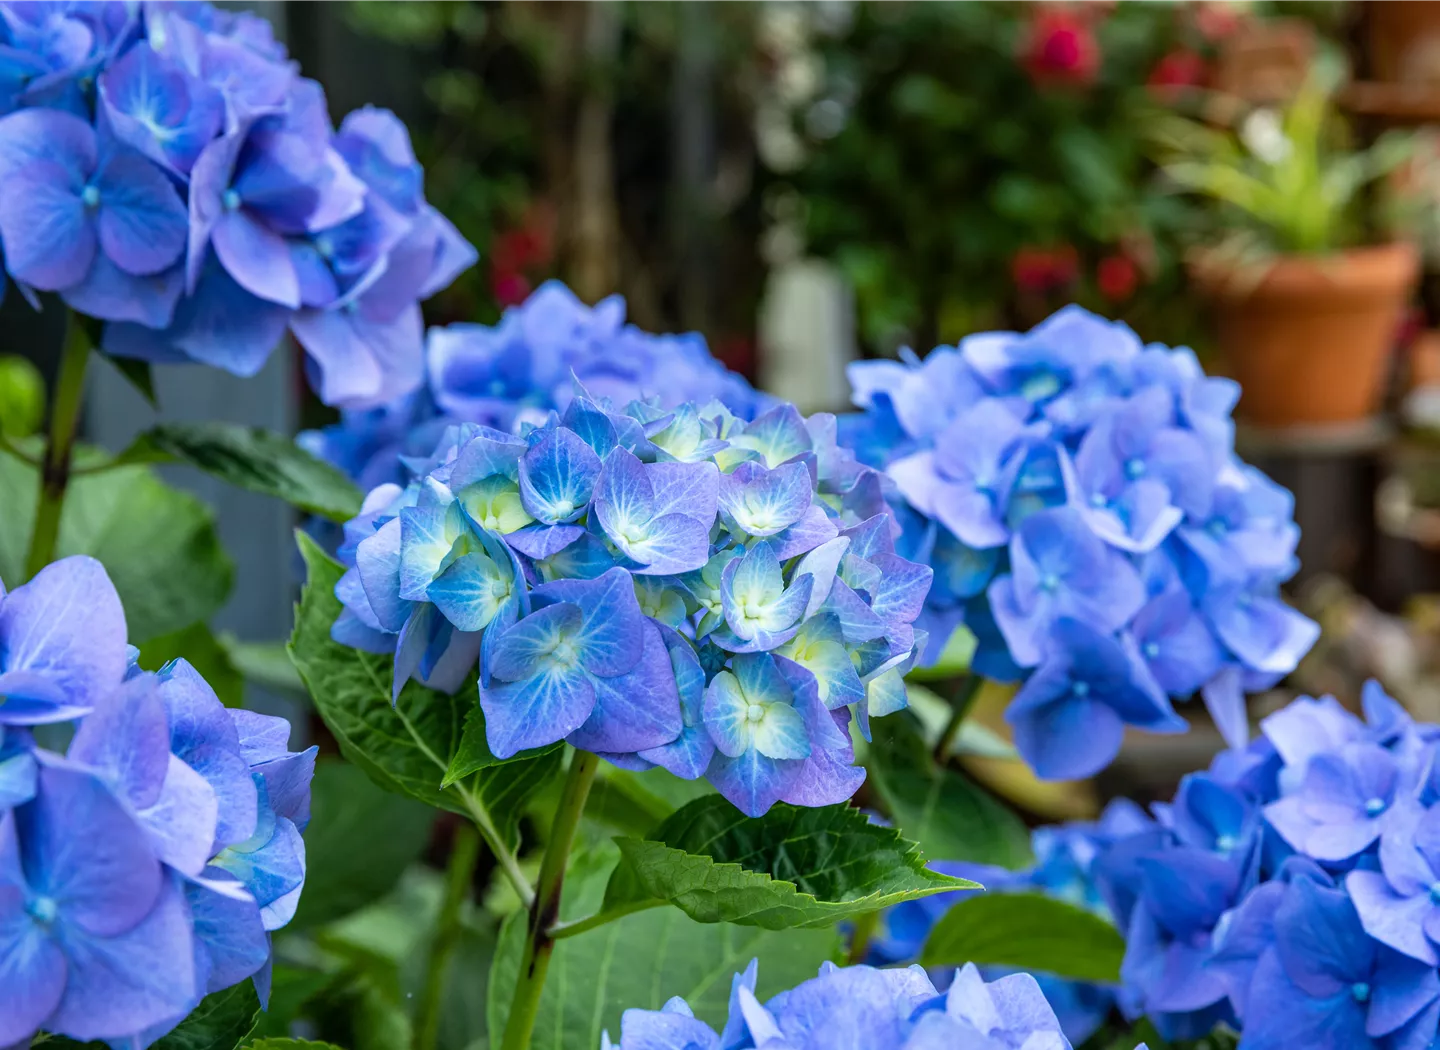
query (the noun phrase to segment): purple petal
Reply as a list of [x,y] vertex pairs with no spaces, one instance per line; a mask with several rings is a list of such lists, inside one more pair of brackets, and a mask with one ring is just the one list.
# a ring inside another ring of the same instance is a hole
[[1436,908],[1427,891],[1410,897],[1404,897],[1395,892],[1380,873],[1372,871],[1354,871],[1347,876],[1345,883],[1366,932],[1377,940],[1411,957],[1434,966],[1440,959],[1424,930],[1424,921]]
[[212,227],[211,238],[216,254],[227,271],[240,286],[260,298],[294,309],[300,306],[299,280],[285,240],[250,217],[241,209],[221,215]]
[[663,746],[676,740],[684,727],[674,673],[668,652],[657,627],[647,622],[640,638],[631,642],[643,645],[643,656],[630,671],[615,678],[592,678],[595,694],[595,707],[584,724],[567,738],[574,747],[597,752],[634,752]]
[[132,151],[116,152],[102,163],[94,184],[99,193],[97,220],[99,243],[106,254],[120,269],[137,276],[153,275],[175,263],[185,249],[188,229],[188,212],[173,184],[151,161]]
[[116,936],[90,939],[71,953],[69,978],[60,1006],[46,1022],[47,1029],[82,1040],[122,1038],[185,1014],[199,998],[194,969],[194,943],[190,916],[175,878],[166,878],[157,901],[141,923]]
[[96,231],[76,186],[69,184],[65,170],[51,161],[35,161],[8,178],[5,193],[0,198],[0,236],[4,240],[7,268],[13,277],[43,291],[61,290],[82,280],[95,257]]
[[88,707],[93,697],[111,691],[124,676],[127,662],[125,619],[120,600],[102,565],[92,557],[74,556],[43,568],[31,581],[9,593],[0,606],[0,665],[6,672],[27,671],[45,676],[74,705]]
[[71,742],[67,755],[69,760],[94,770],[133,808],[142,810],[155,804],[160,797],[171,759],[169,726],[167,712],[158,690],[158,680],[154,675],[142,673],[102,696],[91,714],[84,719]]
[[117,322],[130,322],[153,330],[164,329],[171,324],[184,284],[183,270],[177,265],[151,276],[137,277],[117,267],[105,253],[97,253],[87,274],[79,283],[65,289],[61,294],[65,304],[77,311],[102,320]]
[[154,907],[165,880],[146,833],[97,777],[75,769],[50,765],[41,767],[37,799],[18,811],[20,836],[26,841],[27,872],[32,891],[54,898],[68,926],[92,938],[113,937],[135,927]]

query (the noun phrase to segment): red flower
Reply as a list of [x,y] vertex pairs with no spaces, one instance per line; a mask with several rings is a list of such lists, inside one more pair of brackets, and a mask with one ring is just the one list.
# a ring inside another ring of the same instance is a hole
[[1068,245],[1054,247],[1025,247],[1016,251],[1011,261],[1012,280],[1022,292],[1042,294],[1065,286],[1073,282],[1077,273],[1077,260],[1075,249]]
[[527,298],[532,288],[531,282],[522,274],[511,270],[503,270],[493,267],[491,277],[491,292],[498,304],[503,308],[520,304]]
[[1163,56],[1156,65],[1147,80],[1147,85],[1151,92],[1164,101],[1172,101],[1187,91],[1203,84],[1207,73],[1207,67],[1203,58],[1193,51],[1178,49]]
[[1041,10],[1031,21],[1021,46],[1020,59],[1036,83],[1086,85],[1093,80],[1098,69],[1100,54],[1094,35],[1087,24],[1068,10]]
[[1105,298],[1113,302],[1123,302],[1132,296],[1138,284],[1139,272],[1134,262],[1125,254],[1112,254],[1100,260],[1096,268],[1095,278],[1098,289]]

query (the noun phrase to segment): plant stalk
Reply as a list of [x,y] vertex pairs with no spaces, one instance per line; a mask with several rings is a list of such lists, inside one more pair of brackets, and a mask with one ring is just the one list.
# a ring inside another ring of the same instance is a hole
[[67,338],[50,407],[50,424],[40,472],[40,484],[33,530],[26,560],[25,578],[30,579],[54,559],[84,390],[85,373],[92,347],[91,334],[79,318],[72,314],[69,322]]
[[934,749],[934,759],[937,764],[944,765],[983,682],[981,677],[973,673],[968,673],[957,680],[950,698],[952,714]]
[[428,957],[425,983],[415,1029],[414,1050],[434,1050],[438,1043],[440,1021],[449,970],[461,933],[461,912],[468,899],[479,853],[480,836],[472,826],[462,823],[456,828],[446,869],[445,891]]
[[527,936],[500,1050],[529,1050],[550,960],[556,944],[551,930],[558,918],[566,866],[581,816],[598,768],[599,760],[593,753],[576,750],[573,756],[542,862],[534,901],[529,912]]

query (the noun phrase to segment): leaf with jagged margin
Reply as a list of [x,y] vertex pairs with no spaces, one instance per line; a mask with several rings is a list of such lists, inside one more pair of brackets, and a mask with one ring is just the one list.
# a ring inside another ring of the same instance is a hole
[[452,697],[410,681],[391,705],[392,657],[355,650],[332,640],[329,632],[342,607],[333,590],[344,570],[305,533],[296,533],[308,573],[288,650],[323,720],[339,742],[343,754],[382,788],[473,818],[479,807],[512,845],[517,842],[518,820],[527,800],[561,770],[561,750],[484,768],[462,781],[441,787],[461,742],[464,714],[478,702],[473,681]]
[[654,901],[669,902],[700,922],[730,922],[773,929],[820,927],[899,903],[949,891],[978,888],[976,883],[928,870],[917,845],[904,839],[896,830],[870,823],[861,811],[845,804],[812,809],[779,803],[761,818],[747,818],[721,796],[706,796],[689,803],[660,825],[649,839],[617,838],[623,859],[610,880],[604,903],[605,911],[633,910]]

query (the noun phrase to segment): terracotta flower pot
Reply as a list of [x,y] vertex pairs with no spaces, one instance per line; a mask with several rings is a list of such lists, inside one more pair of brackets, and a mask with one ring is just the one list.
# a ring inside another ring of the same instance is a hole
[[1283,256],[1273,261],[1258,283],[1211,255],[1196,261],[1191,274],[1216,309],[1219,338],[1228,373],[1242,385],[1238,414],[1248,422],[1267,427],[1354,422],[1374,414],[1380,407],[1393,342],[1418,278],[1419,256],[1413,244],[1399,243],[1318,257]]

